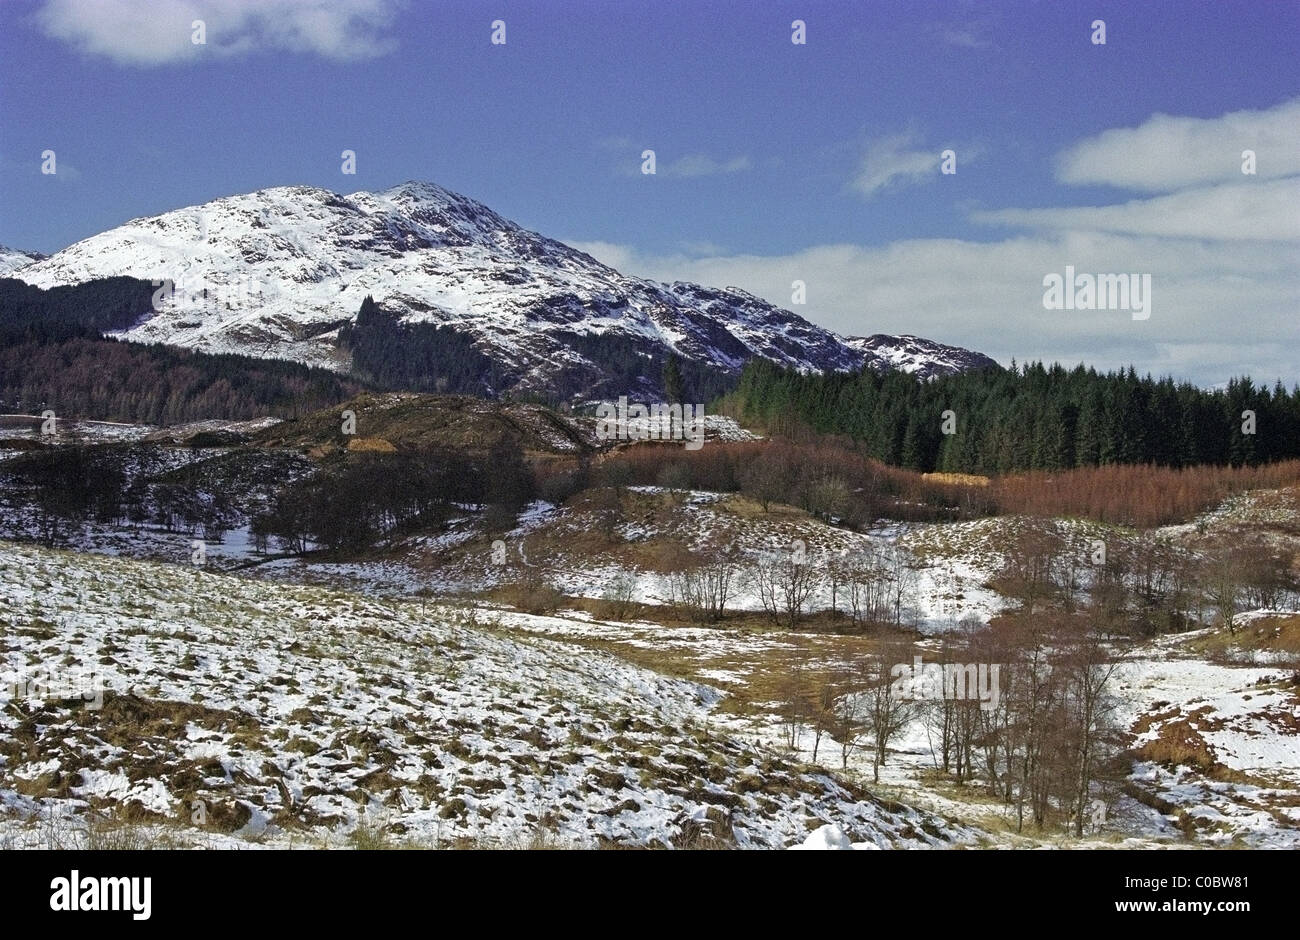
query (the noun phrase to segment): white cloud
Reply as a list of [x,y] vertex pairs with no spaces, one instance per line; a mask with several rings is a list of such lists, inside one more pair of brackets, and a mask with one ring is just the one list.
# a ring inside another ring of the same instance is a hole
[[56,162],[55,168],[57,172],[47,175],[41,171],[42,161],[34,161],[26,165],[26,169],[30,174],[38,176],[43,179],[48,179],[64,183],[81,181],[82,173],[77,167],[60,158]]
[[698,257],[703,256],[717,256],[725,253],[725,249],[716,243],[706,240],[683,240],[679,244],[682,251],[689,255]]
[[[197,61],[211,55],[226,56],[269,50],[311,53],[337,60],[363,59],[383,54],[395,47],[395,42],[387,33],[400,0],[174,0],[48,0],[35,12],[35,22],[48,35],[90,55],[106,57],[122,65],[147,66]],[[192,43],[192,22],[201,19],[206,27],[206,46]]]
[[945,30],[943,34],[944,41],[951,45],[968,48],[984,48],[992,45],[989,41],[969,30],[952,28]]
[[1196,189],[1109,206],[1030,209],[1005,209],[972,213],[975,221],[1016,225],[1034,228],[1100,231],[1127,234],[1232,241],[1300,241],[1300,177],[1262,182],[1240,182]]
[[[672,159],[666,159],[656,151],[656,176],[675,178],[698,178],[710,176],[732,174],[752,170],[755,161],[748,155],[744,154],[727,159],[717,159],[705,153],[686,154]],[[627,151],[626,159],[620,159],[614,171],[624,176],[642,176],[643,150],[655,148],[635,144],[627,137],[607,137],[596,142],[597,149],[608,151]]]
[[999,14],[996,10],[968,3],[962,5],[965,9],[958,11],[956,15],[945,19],[927,24],[926,31],[937,38],[945,45],[968,49],[986,49],[996,47],[993,37],[998,31]]
[[[953,239],[915,239],[884,246],[822,245],[779,256],[737,255],[696,258],[680,253],[657,256],[606,243],[584,243],[577,246],[624,272],[663,281],[688,280],[715,286],[738,286],[843,334],[911,333],[980,350],[1001,361],[1039,359],[1117,368],[1133,363],[1143,372],[1167,373],[1207,384],[1247,371],[1258,380],[1298,380],[1292,351],[1300,345],[1300,317],[1296,317],[1296,299],[1300,294],[1300,255],[1292,245],[1232,242],[1212,243],[1097,233],[1054,232],[987,243]],[[1043,276],[1063,272],[1066,265],[1092,273],[1151,273],[1154,282],[1150,320],[1136,321],[1125,311],[1051,311],[1043,309]],[[807,284],[807,306],[791,307],[791,281],[798,279]]]
[[1056,178],[1069,184],[1105,184],[1145,192],[1169,192],[1187,187],[1252,178],[1241,174],[1243,150],[1254,150],[1257,156],[1256,178],[1271,179],[1300,173],[1300,97],[1265,110],[1243,110],[1208,119],[1157,114],[1136,128],[1115,128],[1080,142],[1059,155]]
[[940,154],[938,150],[916,150],[916,136],[910,132],[881,138],[871,143],[863,157],[857,174],[852,183],[852,188],[869,198],[892,186],[915,183],[939,174]]
[[600,262],[623,273],[634,273],[644,260],[634,248],[604,241],[588,241],[564,239],[564,243],[590,255]]

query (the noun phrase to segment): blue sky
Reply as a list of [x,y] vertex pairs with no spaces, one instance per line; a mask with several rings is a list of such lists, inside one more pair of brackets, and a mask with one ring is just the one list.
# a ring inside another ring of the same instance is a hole
[[[424,178],[476,198],[528,227],[580,245],[630,273],[741,286],[788,307],[794,277],[808,282],[805,316],[846,333],[911,332],[978,348],[1000,358],[1085,360],[1218,382],[1239,371],[1300,382],[1300,364],[1278,342],[1298,348],[1300,240],[1277,206],[1300,191],[1300,4],[1193,2],[674,2],[551,0],[464,2],[229,0],[6,0],[0,14],[0,244],[49,252],[135,217],[268,186],[302,182],[349,193]],[[1123,314],[1072,318],[1041,308],[1042,277],[1068,263],[1089,270],[1153,272],[1156,284],[1152,319],[1138,324]],[[1259,152],[1258,175],[1240,174],[1240,151]],[[939,153],[956,150],[957,174],[938,173]],[[356,176],[339,172],[343,149],[357,151]],[[58,154],[54,178],[38,172],[46,148]],[[640,153],[655,149],[657,174],[640,173]],[[794,19],[806,21],[807,45],[790,43]],[[1092,20],[1106,21],[1106,45],[1090,42]],[[190,42],[195,17],[206,22],[207,45]],[[506,21],[506,45],[489,42],[495,19]]]

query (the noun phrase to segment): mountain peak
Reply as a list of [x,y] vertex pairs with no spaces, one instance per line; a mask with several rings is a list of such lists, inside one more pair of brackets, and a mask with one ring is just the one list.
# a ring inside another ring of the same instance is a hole
[[470,198],[454,192],[429,181],[419,180],[409,180],[373,194],[387,198],[398,198],[404,196],[411,198],[433,201],[451,202],[458,201],[473,202]]
[[[367,294],[405,328],[428,324],[450,329],[481,362],[496,362],[489,392],[513,389],[588,399],[611,393],[657,393],[662,360],[670,353],[715,376],[734,375],[749,358],[760,357],[806,371],[849,370],[867,365],[937,373],[963,367],[949,347],[931,344],[944,355],[928,359],[923,340],[908,339],[891,359],[880,336],[850,341],[747,292],[679,282],[662,284],[622,274],[572,247],[523,228],[475,200],[426,181],[411,180],[380,191],[343,195],[310,185],[272,187],[128,222],[21,268],[20,278],[41,288],[118,275],[175,282],[173,299],[160,311],[142,311],[142,319],[123,334],[124,339],[296,360],[346,371],[351,366],[348,343],[341,343],[340,328],[353,322]],[[403,355],[406,345],[398,339],[393,355]]]

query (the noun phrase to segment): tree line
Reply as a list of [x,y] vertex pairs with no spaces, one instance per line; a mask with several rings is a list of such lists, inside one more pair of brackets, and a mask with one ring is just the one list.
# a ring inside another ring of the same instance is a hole
[[[84,531],[87,524],[153,526],[166,531],[187,534],[201,533],[204,537],[219,541],[224,533],[240,523],[239,494],[206,488],[196,481],[185,482],[166,472],[166,463],[153,445],[125,444],[75,445],[34,449],[0,463],[0,479],[4,492],[5,524],[0,528],[7,537],[34,537],[48,545],[58,545]],[[31,526],[26,525],[24,508],[30,510]]]
[[900,372],[802,373],[762,360],[751,360],[744,369],[735,392],[726,399],[726,408],[740,418],[779,431],[799,424],[825,434],[843,435],[861,443],[869,454],[889,464],[915,470],[993,475],[1030,470],[1055,470],[1118,464],[1152,464],[1174,468],[1201,465],[1253,465],[1300,456],[1300,386],[1289,391],[1279,382],[1271,390],[1244,377],[1231,380],[1224,389],[1206,390],[1168,378],[1139,377],[1134,369],[1101,373],[1092,368],[1031,363],[1018,368],[977,370],[925,380]]
[[[1300,458],[1255,466],[1158,467],[1153,465],[1111,465],[1052,471],[1026,471],[992,478],[933,475],[891,466],[866,455],[864,443],[805,431],[794,436],[747,442],[713,442],[693,452],[679,446],[652,443],[623,448],[600,462],[605,477],[617,474],[631,484],[743,494],[759,503],[765,512],[779,503],[796,506],[823,520],[862,530],[881,518],[905,521],[951,521],[1012,514],[1078,518],[1141,528],[1188,522],[1232,495],[1253,489],[1286,487],[1300,482]],[[557,503],[572,491],[573,475],[559,470],[540,479],[544,498]]]
[[361,383],[326,370],[284,361],[229,354],[210,354],[168,346],[127,343],[104,336],[104,332],[129,328],[150,312],[153,289],[150,282],[118,277],[43,290],[13,279],[0,279],[0,409],[24,414],[52,410],[61,416],[164,425],[207,419],[241,420],[265,416],[293,417],[347,400],[363,388]]
[[172,469],[155,444],[74,445],[33,449],[0,463],[0,507],[6,511],[4,530],[14,537],[35,537],[52,546],[68,541],[91,524],[144,526],[220,540],[223,534],[248,522],[257,549],[297,554],[320,550],[337,555],[363,556],[403,535],[440,530],[463,507],[479,507],[489,532],[502,533],[514,528],[519,511],[535,496],[536,480],[517,441],[505,437],[481,455],[442,447],[395,453],[344,453],[315,466],[297,455],[244,448]]
[[382,308],[368,295],[360,306],[356,320],[340,328],[336,345],[352,355],[352,370],[355,375],[380,388],[439,393],[491,396],[510,380],[505,369],[474,347],[473,337],[452,327],[426,323],[403,323],[399,316]]
[[12,278],[0,278],[0,345],[7,346],[26,341],[45,343],[56,342],[74,337],[96,337],[103,333],[128,329],[151,311],[154,290],[150,282],[127,277],[114,277],[43,289]]

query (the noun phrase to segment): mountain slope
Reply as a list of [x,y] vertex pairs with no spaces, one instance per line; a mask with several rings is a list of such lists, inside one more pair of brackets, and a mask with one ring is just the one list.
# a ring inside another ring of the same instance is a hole
[[734,288],[721,290],[680,282],[664,284],[626,276],[567,245],[522,228],[479,203],[429,183],[410,182],[382,192],[344,195],[306,186],[282,187],[239,195],[126,223],[20,269],[23,281],[45,287],[119,274],[175,283],[175,290],[158,311],[124,332],[125,339],[289,359],[346,370],[349,354],[337,345],[339,327],[352,322],[368,294],[406,325],[425,323],[453,328],[471,338],[476,349],[505,370],[483,380],[489,394],[510,388],[579,398],[658,389],[660,364],[669,353],[719,375],[734,374],[747,359],[760,356],[794,368],[819,371],[895,366],[944,371],[950,364],[891,353],[887,339],[864,350],[790,312]]
[[34,252],[28,252],[10,248],[0,244],[0,277],[8,277],[13,276],[13,272],[34,262],[44,259],[48,256]]
[[896,335],[875,334],[867,337],[847,337],[844,341],[846,345],[865,354],[868,364],[880,371],[894,370],[916,374],[925,379],[976,369],[998,368],[996,361],[984,354],[907,334]]
[[25,844],[40,837],[33,819],[70,816],[79,827],[91,811],[159,827],[172,844],[211,847],[334,845],[364,840],[432,847],[463,839],[475,845],[681,845],[706,839],[743,848],[781,847],[802,842],[813,828],[832,823],[873,848],[939,848],[972,843],[979,833],[934,815],[884,799],[728,734],[715,717],[716,688],[661,676],[612,656],[533,636],[509,636],[481,615],[301,586],[264,583],[101,556],[77,556],[0,542],[0,595],[13,600],[6,664],[23,690],[0,714],[0,840]]

